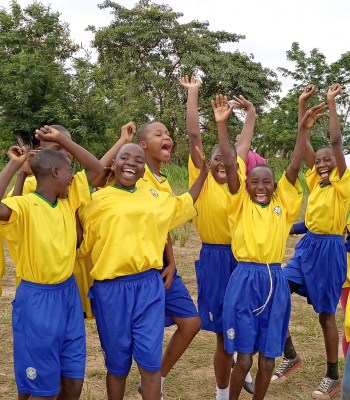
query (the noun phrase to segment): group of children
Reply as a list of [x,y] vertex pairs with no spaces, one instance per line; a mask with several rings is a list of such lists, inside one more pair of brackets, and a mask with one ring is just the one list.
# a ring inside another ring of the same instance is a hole
[[[204,157],[198,113],[199,80],[185,77],[179,82],[188,92],[186,125],[190,144],[189,171],[189,192],[176,197],[160,167],[170,160],[173,142],[167,129],[161,122],[147,122],[137,130],[133,122],[123,126],[121,137],[100,161],[71,140],[69,133],[62,126],[45,126],[35,132],[42,145],[39,152],[30,155],[24,147],[14,146],[8,152],[9,162],[0,174],[0,198],[18,170],[14,192],[0,203],[0,235],[5,238],[16,268],[19,284],[13,306],[14,364],[19,400],[55,399],[64,400],[79,399],[83,384],[86,354],[83,314],[95,317],[107,371],[106,385],[108,400],[123,400],[127,376],[134,357],[142,379],[138,390],[144,400],[163,399],[162,389],[166,376],[201,328],[216,333],[214,361],[217,400],[238,399],[243,386],[252,388],[250,371],[254,353],[259,353],[253,400],[264,399],[270,382],[280,382],[302,364],[295,351],[288,329],[292,292],[306,296],[319,316],[325,340],[327,359],[327,373],[312,397],[318,399],[330,399],[339,391],[341,384],[338,371],[338,335],[334,315],[346,274],[346,251],[342,238],[350,201],[350,172],[346,169],[335,102],[340,90],[339,85],[331,85],[327,96],[330,126],[330,147],[313,151],[309,139],[309,131],[317,119],[325,116],[325,103],[306,110],[306,103],[316,89],[308,86],[299,99],[298,131],[291,163],[277,183],[272,169],[252,153],[251,148],[255,122],[255,106],[241,95],[230,102],[220,94],[212,103],[220,143],[212,149],[208,163]],[[198,312],[188,291],[177,273],[169,230],[192,219],[202,242],[199,259],[195,264],[198,287]],[[288,236],[301,208],[303,193],[298,177],[304,158],[309,166],[306,179],[310,191],[305,218],[306,234],[296,247],[294,256],[285,268],[281,268]],[[227,124],[234,108],[245,109],[246,117],[242,131],[234,147],[228,141]],[[164,326],[176,324],[177,328],[162,355]],[[85,169],[72,177],[71,161],[73,156]],[[275,359],[283,353],[282,362],[274,373]],[[131,143],[136,133],[137,144]],[[111,171],[106,181],[106,168]]]

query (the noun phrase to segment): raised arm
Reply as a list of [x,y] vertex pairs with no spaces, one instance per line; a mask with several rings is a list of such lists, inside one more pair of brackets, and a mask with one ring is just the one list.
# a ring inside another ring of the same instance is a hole
[[305,149],[308,139],[309,131],[317,119],[327,116],[327,114],[322,112],[326,109],[326,104],[322,103],[314,107],[313,107],[306,112],[298,128],[298,133],[295,146],[292,157],[291,162],[286,172],[286,176],[289,181],[294,185],[298,176],[299,171],[302,165]]
[[11,196],[19,196],[23,194],[23,190],[25,181],[27,177],[33,175],[33,171],[32,173],[30,166],[30,163],[33,158],[40,150],[32,150],[34,149],[27,151],[27,157],[20,170],[17,174],[16,179],[15,185],[12,192]]
[[344,155],[342,147],[342,138],[339,121],[337,113],[336,108],[335,98],[340,94],[341,88],[339,84],[333,84],[329,89],[327,94],[327,98],[329,111],[329,123],[330,141],[334,154],[339,173],[339,177],[342,177],[346,169],[346,164]]
[[205,156],[201,150],[197,147],[196,150],[201,160],[200,174],[196,180],[188,191],[192,197],[194,203],[196,202],[198,198],[204,183],[207,177],[209,170],[209,169]]
[[190,80],[187,75],[180,79],[180,83],[188,92],[187,102],[186,121],[186,125],[187,133],[189,138],[190,150],[191,158],[196,168],[200,168],[202,163],[201,159],[196,150],[197,146],[201,152],[203,151],[201,134],[200,129],[198,109],[198,102],[199,90],[201,86],[201,81],[192,76]]
[[[25,161],[27,157],[27,151],[25,147],[14,146],[9,149],[8,153],[9,161],[1,172],[0,175],[0,198],[3,198],[8,185],[15,174],[20,168]],[[11,215],[12,211],[4,204],[0,203],[0,221],[8,221]]]
[[251,145],[254,132],[255,122],[255,118],[256,114],[254,105],[249,101],[245,99],[241,94],[238,98],[234,96],[234,107],[237,108],[244,109],[247,113],[246,117],[241,134],[240,135],[236,147],[238,157],[239,156],[245,161],[246,161]]
[[116,154],[120,147],[126,144],[131,142],[136,132],[136,125],[132,122],[128,122],[127,124],[122,126],[121,131],[120,137],[114,145],[107,152],[100,160],[101,164],[105,167],[110,167],[112,164]]
[[102,165],[96,157],[79,145],[59,132],[59,131],[49,126],[45,125],[45,126],[41,128],[36,130],[36,138],[41,141],[55,142],[59,144],[70,153],[71,153],[76,160],[85,168],[86,174],[90,183],[94,185],[98,185],[94,182],[104,174],[104,170]]
[[232,153],[227,133],[227,122],[231,115],[234,104],[229,105],[228,101],[226,96],[218,95],[217,94],[215,102],[213,99],[211,102],[214,113],[215,120],[217,125],[220,150],[226,173],[226,177],[228,186],[231,193],[237,193],[240,187],[239,177],[237,171],[237,160],[232,157]]
[[[298,128],[303,119],[307,109],[307,102],[314,94],[316,90],[316,89],[314,85],[307,85],[302,93],[299,97],[298,108]],[[306,144],[305,151],[304,155],[305,161],[309,168],[312,169],[314,165],[315,155],[314,149],[313,149],[308,137],[307,143]]]

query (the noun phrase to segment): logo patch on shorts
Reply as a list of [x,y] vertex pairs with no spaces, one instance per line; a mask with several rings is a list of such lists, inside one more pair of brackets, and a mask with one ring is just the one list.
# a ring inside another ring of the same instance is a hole
[[152,188],[151,187],[150,191],[154,197],[158,197],[159,195],[157,191],[158,190],[156,190]]
[[233,340],[235,336],[235,330],[232,328],[231,328],[227,330],[227,336],[229,340]]
[[37,377],[37,373],[36,369],[32,367],[28,367],[26,370],[26,375],[28,379],[33,380]]
[[281,215],[282,213],[282,211],[280,207],[279,206],[275,206],[273,210],[277,215]]
[[209,318],[211,322],[212,322],[214,318],[212,313],[210,311],[209,314]]

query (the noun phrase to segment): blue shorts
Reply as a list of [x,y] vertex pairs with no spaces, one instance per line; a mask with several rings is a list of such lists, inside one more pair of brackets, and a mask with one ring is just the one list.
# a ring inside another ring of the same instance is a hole
[[164,326],[168,327],[174,324],[174,317],[179,318],[185,318],[196,317],[199,315],[195,305],[189,292],[182,280],[176,271],[172,283],[169,289],[165,291],[165,322]]
[[133,356],[138,365],[147,371],[160,371],[162,352],[162,346],[164,331],[164,286],[158,270],[152,269],[141,273],[119,277],[112,280],[95,281],[89,293],[93,312],[95,316],[98,331],[107,369],[110,374],[117,376],[127,375],[131,367]]
[[14,342],[14,365],[17,388],[19,394],[30,394],[34,396],[53,396],[59,393],[61,377],[84,379],[86,356],[86,343],[83,313],[79,292],[73,276],[60,284],[37,284],[22,280],[17,289],[15,299],[13,303],[12,323]]
[[316,234],[308,231],[306,235],[300,240],[296,246],[294,255],[283,269],[286,279],[301,286],[295,292],[301,295],[307,297],[308,303],[313,305],[314,310],[319,313],[335,314],[340,297],[342,286],[346,278],[347,268],[347,263],[346,252],[343,240],[340,235],[328,235]]
[[224,334],[224,343],[227,353],[231,354],[235,351],[246,354],[251,354],[257,351],[270,358],[274,358],[282,355],[290,317],[291,303],[288,283],[282,271],[280,264],[262,264],[250,262],[240,262],[232,274],[227,287],[224,302],[223,318]]
[[234,257],[230,245],[218,244],[209,244],[203,243],[200,253],[200,258],[195,263],[196,275],[198,287],[198,309],[202,324],[200,329],[211,331],[217,333],[223,333],[222,312],[223,314],[223,304],[226,288],[233,270],[237,267],[237,262]]

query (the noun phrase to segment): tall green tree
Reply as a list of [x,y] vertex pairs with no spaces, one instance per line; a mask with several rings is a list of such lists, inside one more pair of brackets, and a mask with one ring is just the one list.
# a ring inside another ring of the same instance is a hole
[[68,120],[67,104],[70,82],[67,63],[78,48],[71,40],[68,25],[59,19],[59,13],[52,11],[50,7],[35,2],[23,9],[16,1],[12,1],[8,10],[4,8],[0,9],[0,118],[0,124],[2,139],[8,140],[12,132],[18,132],[29,144],[33,139],[34,129],[44,123],[57,123],[66,124]]
[[[200,114],[205,140],[212,142],[217,141],[216,136],[211,133],[214,127],[210,102],[214,95],[221,92],[229,96],[243,94],[252,101],[260,110],[279,88],[279,84],[273,71],[262,67],[260,63],[255,63],[251,57],[238,52],[230,53],[221,50],[221,45],[226,43],[233,44],[244,38],[244,36],[223,31],[210,31],[208,22],[193,21],[181,24],[179,20],[184,14],[175,12],[167,5],[157,5],[148,0],[142,0],[131,9],[122,6],[115,2],[107,0],[99,8],[111,8],[114,18],[108,26],[98,29],[93,26],[88,27],[96,35],[93,44],[98,52],[98,64],[105,72],[105,87],[112,96],[108,100],[120,105],[119,112],[128,115],[138,124],[152,118],[160,120],[168,126],[178,143],[177,150],[178,156],[183,159],[183,155],[188,153],[184,119],[186,98],[186,93],[181,89],[178,81],[182,75],[194,73],[202,77],[203,84],[200,96],[201,100]],[[121,87],[125,92],[119,100],[114,95],[118,96]]]

